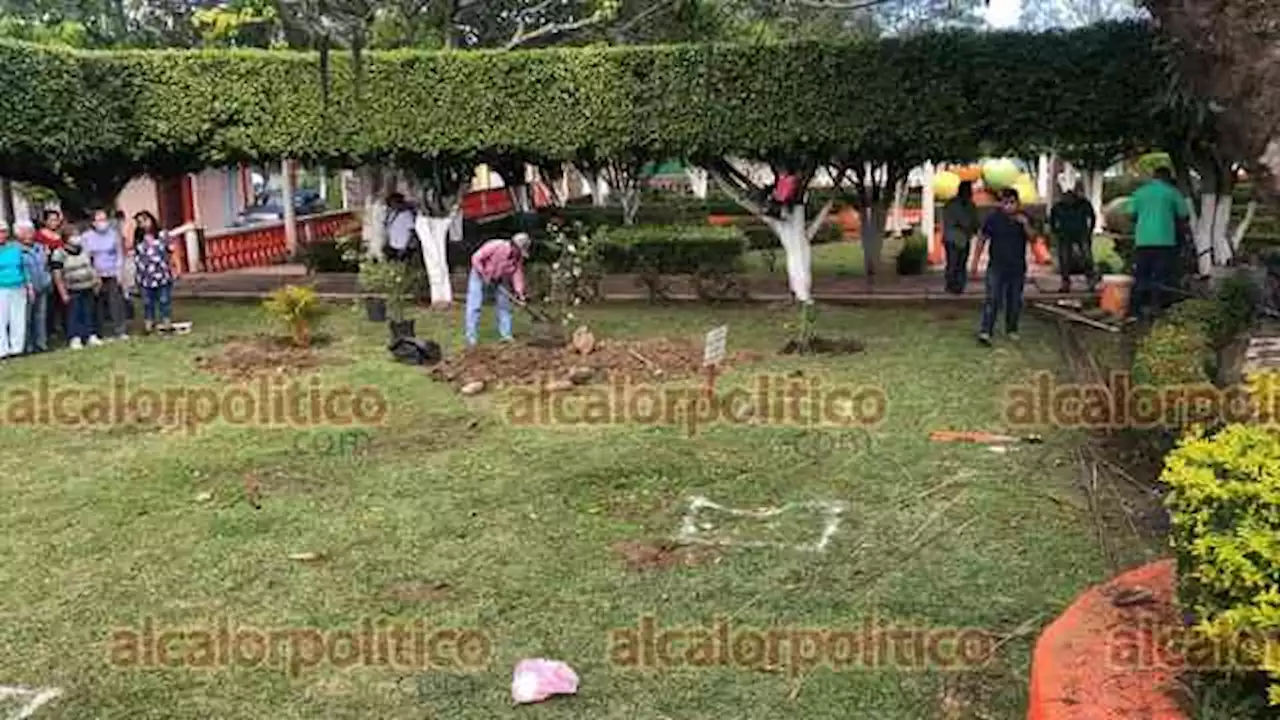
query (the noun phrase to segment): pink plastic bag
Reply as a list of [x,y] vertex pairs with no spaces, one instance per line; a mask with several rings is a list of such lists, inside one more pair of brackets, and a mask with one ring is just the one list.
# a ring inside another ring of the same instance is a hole
[[564,694],[576,694],[578,685],[578,676],[568,665],[562,662],[538,658],[522,660],[515,667],[512,684],[512,697],[515,704],[536,703],[544,701],[553,695]]

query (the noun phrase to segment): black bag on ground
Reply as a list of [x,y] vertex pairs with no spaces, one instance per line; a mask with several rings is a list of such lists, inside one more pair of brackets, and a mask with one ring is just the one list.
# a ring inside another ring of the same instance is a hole
[[390,343],[388,348],[398,362],[414,365],[431,365],[439,362],[443,358],[440,346],[435,341],[401,337]]

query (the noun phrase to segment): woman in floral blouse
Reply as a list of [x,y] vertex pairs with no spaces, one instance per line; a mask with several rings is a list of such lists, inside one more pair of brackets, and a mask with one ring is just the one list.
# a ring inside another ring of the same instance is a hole
[[148,334],[155,329],[158,314],[161,330],[167,330],[171,324],[171,305],[173,281],[168,244],[170,233],[160,230],[158,222],[150,212],[143,211],[134,216],[134,252],[136,284],[143,296],[145,329]]

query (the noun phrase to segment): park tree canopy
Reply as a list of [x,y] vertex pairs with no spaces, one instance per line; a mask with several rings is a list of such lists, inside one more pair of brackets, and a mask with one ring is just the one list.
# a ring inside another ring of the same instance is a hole
[[1043,34],[954,32],[864,42],[552,49],[514,52],[369,52],[356,67],[348,56],[330,57],[327,82],[322,82],[316,54],[266,51],[73,51],[8,42],[0,43],[0,61],[10,81],[0,103],[0,175],[36,182],[53,171],[83,170],[97,162],[125,163],[137,171],[172,172],[241,161],[287,157],[336,164],[411,156],[504,154],[546,160],[645,155],[653,157],[744,157],[778,162],[805,157],[824,164],[835,156],[887,161],[903,155],[940,160],[975,156],[980,145],[1011,150],[1113,144],[1143,148],[1154,143],[1151,111],[1164,83],[1150,30],[1141,24],[1118,24]]

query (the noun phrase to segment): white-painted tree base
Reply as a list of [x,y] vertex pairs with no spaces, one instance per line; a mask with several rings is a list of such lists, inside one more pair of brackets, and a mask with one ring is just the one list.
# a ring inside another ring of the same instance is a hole
[[364,204],[364,210],[362,214],[362,237],[365,247],[365,253],[367,257],[380,260],[384,258],[387,239],[385,229],[386,205],[377,196],[370,196]]
[[6,720],[25,720],[31,717],[42,707],[63,694],[60,688],[34,688],[23,686],[14,686],[0,685],[0,704],[17,704],[19,708],[5,715]]
[[415,228],[421,247],[430,287],[431,304],[436,307],[449,306],[452,302],[452,289],[447,262],[447,241],[455,222],[458,210],[446,217],[433,217],[422,213],[417,217]]
[[[790,503],[781,507],[764,508],[756,510],[735,509],[721,505],[701,496],[691,498],[677,538],[679,542],[686,544],[749,547],[780,547],[806,552],[824,552],[840,526],[845,508],[844,503],[829,501],[817,501]],[[788,512],[807,511],[818,513],[822,525],[814,541],[809,543],[790,544],[773,541],[719,537],[714,536],[714,524],[702,518],[707,511],[760,520],[765,523]]]

